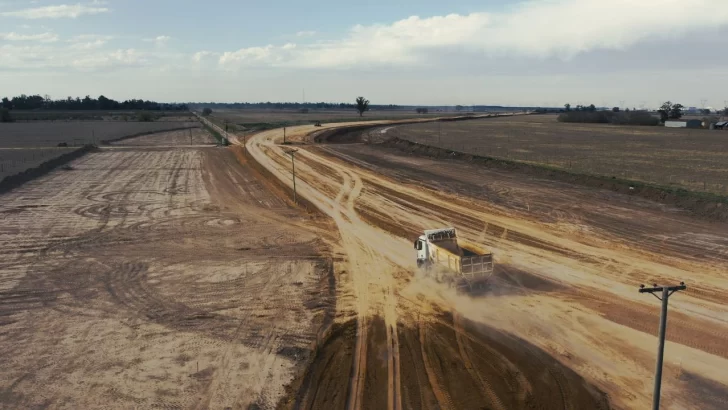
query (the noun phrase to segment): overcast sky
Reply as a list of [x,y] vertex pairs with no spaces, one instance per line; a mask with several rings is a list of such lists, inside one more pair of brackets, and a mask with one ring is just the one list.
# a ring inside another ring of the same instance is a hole
[[723,107],[728,97],[728,8],[725,0],[542,0],[538,1],[470,0],[451,2],[439,0],[298,1],[168,0],[117,0],[70,3],[47,0],[0,0],[0,95],[49,94],[54,98],[103,94],[114,99],[141,98],[165,101],[302,101],[304,88],[306,101],[348,101],[361,94],[376,104],[470,104],[559,106],[565,103],[653,108],[668,99],[692,106]]

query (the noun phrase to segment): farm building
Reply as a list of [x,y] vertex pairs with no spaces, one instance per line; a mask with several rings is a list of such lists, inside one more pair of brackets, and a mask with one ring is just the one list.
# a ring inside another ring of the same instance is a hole
[[665,127],[676,128],[701,128],[703,123],[699,120],[686,120],[684,121],[665,121]]
[[716,123],[714,125],[715,130],[716,129],[728,129],[728,121],[724,121]]

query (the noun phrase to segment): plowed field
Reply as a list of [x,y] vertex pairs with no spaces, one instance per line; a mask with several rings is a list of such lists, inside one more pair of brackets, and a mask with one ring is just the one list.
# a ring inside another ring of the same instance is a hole
[[1,196],[0,213],[0,357],[0,408],[245,408],[274,406],[308,357],[334,302],[329,293],[332,268],[321,233],[302,226],[309,218],[269,191],[252,170],[240,164],[231,150],[211,148],[171,148],[149,147],[155,140],[169,146],[177,134],[171,133],[167,142],[161,134],[136,141],[145,147],[127,146],[123,149],[102,149],[72,162],[72,171],[57,170]]

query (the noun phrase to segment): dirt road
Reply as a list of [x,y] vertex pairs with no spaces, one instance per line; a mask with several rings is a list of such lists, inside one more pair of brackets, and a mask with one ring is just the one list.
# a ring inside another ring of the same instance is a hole
[[[175,143],[188,141],[189,133],[174,132],[126,140],[123,148],[103,149],[71,162],[72,170],[58,170],[0,197],[0,329],[0,408],[218,408],[273,408],[285,393],[284,389],[300,371],[333,308],[332,267],[325,234],[312,228],[311,218],[269,191],[259,175],[240,163],[232,150],[221,148],[168,148]],[[208,137],[194,134],[196,144],[210,141]]]
[[[349,261],[336,284],[339,297],[335,330],[309,371],[297,400],[299,408],[520,408],[539,405],[548,408],[607,408],[649,408],[657,330],[657,301],[636,293],[638,283],[687,281],[691,290],[672,298],[662,399],[666,408],[725,408],[728,398],[728,309],[722,302],[728,294],[728,228],[683,218],[677,211],[625,196],[543,181],[518,180],[512,176],[491,174],[421,158],[409,158],[360,145],[329,147],[296,146],[297,193],[314,204],[334,220],[342,239],[340,251]],[[495,253],[498,270],[489,290],[481,295],[465,295],[444,288],[417,274],[411,242],[424,228],[455,226],[466,239],[489,246]],[[292,186],[290,147],[278,145],[283,135],[276,129],[249,138],[246,147],[250,155],[284,183]],[[303,140],[312,127],[288,128],[289,141]]]

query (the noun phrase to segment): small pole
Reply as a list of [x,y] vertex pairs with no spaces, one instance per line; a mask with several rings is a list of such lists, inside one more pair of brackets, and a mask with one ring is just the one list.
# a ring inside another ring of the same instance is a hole
[[284,134],[284,138],[283,142],[285,145],[286,141],[286,127],[284,127],[283,130]]
[[[650,293],[662,301],[658,340],[658,348],[656,364],[655,377],[653,395],[653,410],[659,410],[660,406],[660,398],[662,371],[664,354],[664,350],[666,329],[669,297],[675,292],[686,289],[684,282],[680,282],[679,286],[666,287],[666,286],[658,287],[655,283],[652,288],[645,288],[644,285],[640,285],[639,293]],[[661,293],[661,297],[654,294]]]
[[189,129],[190,145],[192,145],[192,135],[191,128]]

